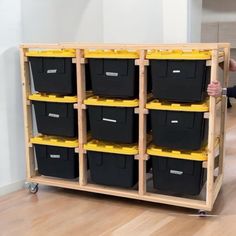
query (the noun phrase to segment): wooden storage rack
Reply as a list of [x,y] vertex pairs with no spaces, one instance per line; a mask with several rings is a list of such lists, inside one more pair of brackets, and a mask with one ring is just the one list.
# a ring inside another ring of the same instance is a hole
[[[146,162],[149,157],[146,152],[146,116],[149,111],[145,108],[147,100],[147,68],[149,61],[145,59],[146,52],[153,49],[164,50],[210,50],[212,55],[212,59],[207,61],[207,66],[211,66],[211,81],[221,80],[222,85],[226,88],[228,79],[228,70],[230,54],[229,43],[197,44],[154,44],[150,45],[130,44],[91,44],[69,43],[63,43],[61,44],[24,44],[20,45],[21,74],[23,94],[24,118],[25,142],[27,173],[27,181],[34,184],[41,184],[79,190],[141,200],[190,208],[211,211],[218,194],[222,185],[223,175],[224,145],[225,127],[226,107],[227,101],[226,96],[222,96],[220,100],[213,97],[209,97],[209,112],[205,113],[204,117],[209,120],[208,145],[208,160],[203,163],[203,167],[207,169],[207,177],[205,189],[205,193],[203,199],[196,199],[159,194],[147,191]],[[86,120],[86,106],[83,102],[86,97],[85,90],[85,64],[87,62],[83,55],[85,49],[93,49],[138,50],[140,53],[140,58],[135,60],[135,64],[139,66],[139,97],[139,107],[134,110],[139,114],[139,138],[138,145],[139,153],[136,157],[139,163],[139,181],[137,190],[104,186],[88,183],[86,153],[83,146],[87,141]],[[79,156],[79,181],[58,179],[39,175],[35,167],[35,160],[33,146],[30,142],[33,133],[32,116],[32,106],[28,97],[31,92],[29,63],[25,53],[31,49],[37,50],[46,49],[76,49],[76,57],[71,60],[76,63],[77,75],[77,96],[78,100],[74,107],[78,112],[79,146],[75,149]],[[224,61],[223,78],[219,78],[219,63]]]

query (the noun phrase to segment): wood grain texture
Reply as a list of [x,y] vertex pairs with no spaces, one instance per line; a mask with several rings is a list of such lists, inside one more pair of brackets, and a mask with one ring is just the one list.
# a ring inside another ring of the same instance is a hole
[[[26,156],[27,164],[27,172],[28,180],[35,183],[72,189],[124,197],[129,198],[160,203],[205,210],[211,210],[221,186],[221,181],[214,185],[215,141],[216,139],[215,134],[216,98],[210,97],[209,125],[208,146],[208,161],[206,162],[207,172],[206,197],[194,198],[189,197],[183,198],[154,193],[153,191],[147,191],[146,170],[146,162],[147,158],[146,151],[146,115],[148,111],[145,107],[147,96],[147,85],[146,81],[147,73],[146,66],[148,62],[145,58],[146,50],[152,49],[167,50],[177,49],[184,50],[204,49],[211,50],[212,56],[212,60],[207,62],[211,65],[211,81],[218,80],[218,73],[219,51],[225,50],[230,46],[226,43],[214,44],[166,44],[140,45],[118,44],[84,44],[68,43],[66,44],[59,44],[49,45],[45,44],[21,45],[21,58],[22,78],[23,82],[30,79],[28,74],[26,77],[25,68],[28,68],[28,64],[25,60],[24,53],[29,48],[49,48],[53,49],[68,48],[72,48],[76,49],[76,57],[74,60],[77,70],[77,90],[78,100],[76,106],[78,112],[79,146],[76,150],[79,154],[79,167],[80,173],[79,182],[54,179],[49,177],[33,176],[35,175],[33,154],[28,156],[31,146],[26,149],[28,152]],[[134,49],[140,51],[140,58],[135,60],[136,65],[139,65],[139,78],[140,82],[139,91],[139,106],[137,112],[139,112],[139,153],[136,157],[139,162],[139,181],[138,188],[134,190],[128,189],[121,189],[90,184],[87,169],[87,161],[83,144],[87,142],[86,117],[85,105],[83,101],[85,97],[85,66],[86,60],[83,56],[85,48],[96,49]],[[27,94],[30,87],[23,83],[24,101],[24,112],[31,107],[27,100]],[[32,129],[31,124],[31,119],[27,119],[31,115],[25,115],[26,137],[30,137]],[[223,166],[223,150],[221,154],[220,166]],[[225,51],[225,58],[228,58],[228,51]],[[221,135],[224,135],[224,128],[222,128]],[[224,145],[223,139],[221,139],[221,146]],[[30,145],[27,141],[25,145]],[[225,70],[228,69],[225,65]],[[220,122],[222,125],[224,122]]]

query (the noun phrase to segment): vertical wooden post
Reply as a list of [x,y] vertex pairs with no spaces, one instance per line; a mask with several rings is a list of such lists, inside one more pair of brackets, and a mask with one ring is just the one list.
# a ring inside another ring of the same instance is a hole
[[31,93],[30,80],[29,63],[25,61],[25,53],[26,53],[28,49],[25,49],[21,48],[20,51],[20,56],[21,76],[22,84],[23,104],[24,124],[25,142],[26,162],[27,179],[28,179],[35,176],[36,175],[34,153],[32,145],[30,143],[30,139],[33,135],[32,126],[32,108],[30,103],[29,105],[28,97]]
[[[216,98],[211,96],[210,95],[209,106],[209,121],[208,142],[208,154],[207,169],[207,173],[206,194],[206,202],[208,209],[212,209],[213,204],[214,184],[214,168],[215,148],[215,126],[216,106]],[[210,81],[212,82],[218,80],[218,51],[219,50],[216,49],[212,50],[212,58],[211,73],[211,77]]]
[[139,69],[139,194],[143,196],[146,192],[146,147],[147,143],[146,126],[146,114],[145,109],[147,98],[147,69],[145,66],[145,57],[146,51],[144,50],[140,50]]
[[[223,174],[223,168],[225,152],[224,142],[225,140],[225,123],[226,117],[227,111],[226,113],[227,105],[227,98],[226,96],[222,96],[221,107],[221,111],[220,130],[220,136],[219,155],[219,175]],[[230,49],[227,47],[225,47],[224,50],[224,63],[223,82],[222,86],[225,87],[227,87],[228,83],[229,73],[229,65],[230,53]]]
[[87,134],[86,111],[87,110],[83,109],[83,102],[86,97],[85,72],[85,66],[83,58],[83,53],[84,51],[80,49],[76,49],[76,55],[77,85],[77,93],[78,113],[78,124],[79,152],[79,184],[82,186],[87,184],[87,161],[83,146],[87,141]]

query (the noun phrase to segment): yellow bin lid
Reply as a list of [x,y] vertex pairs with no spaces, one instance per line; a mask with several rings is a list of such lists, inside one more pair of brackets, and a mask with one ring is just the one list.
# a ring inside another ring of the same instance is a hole
[[85,50],[84,55],[85,58],[105,58],[122,59],[135,59],[139,58],[139,53],[137,51],[119,50]]
[[34,50],[26,52],[26,56],[31,57],[76,57],[76,53],[75,49],[63,49],[59,50]]
[[54,146],[63,147],[74,148],[78,147],[78,139],[76,138],[65,138],[52,136],[40,135],[35,137],[34,137],[30,139],[30,142],[33,144],[47,145]]
[[50,102],[63,103],[76,103],[77,101],[77,97],[75,96],[63,96],[53,95],[49,95],[40,93],[37,93],[29,95],[29,100],[38,101]]
[[84,145],[85,150],[90,151],[102,152],[109,153],[121,154],[128,155],[134,155],[138,154],[138,145],[136,144],[123,144],[121,145],[113,143],[99,141],[97,140],[92,140],[85,144]]
[[205,112],[209,111],[209,103],[207,102],[197,103],[193,104],[185,103],[178,103],[160,102],[159,100],[155,99],[148,103],[147,102],[146,108],[156,110],[165,110],[176,111],[195,112]]
[[150,50],[152,51],[148,51],[146,57],[148,59],[157,59],[161,60],[165,59],[184,60],[206,60],[211,59],[211,52],[207,50],[202,51],[196,50],[189,51],[179,50]]
[[207,159],[207,150],[206,148],[200,149],[202,150],[192,151],[172,150],[155,146],[156,145],[152,144],[148,147],[147,152],[148,154],[154,156],[159,156],[173,158],[189,160],[200,161],[206,161]]
[[126,100],[118,99],[104,98],[96,96],[94,96],[87,98],[84,102],[86,105],[99,106],[119,107],[137,107],[139,103],[139,101],[138,99]]

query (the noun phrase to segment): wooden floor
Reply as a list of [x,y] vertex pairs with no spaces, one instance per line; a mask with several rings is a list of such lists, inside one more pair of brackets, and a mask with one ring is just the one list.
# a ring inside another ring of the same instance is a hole
[[24,190],[9,194],[0,198],[0,236],[13,235],[28,235],[32,236],[59,235],[99,236],[118,235],[124,236],[155,235],[167,236],[171,235],[192,236],[235,236],[236,234],[236,104],[234,107],[228,110],[227,126],[226,147],[225,174],[223,187],[217,200],[213,211],[211,212],[212,216],[201,218],[196,216],[197,212],[196,210],[187,209],[120,198],[96,194],[50,187],[40,186],[39,192],[35,195],[31,194]]

